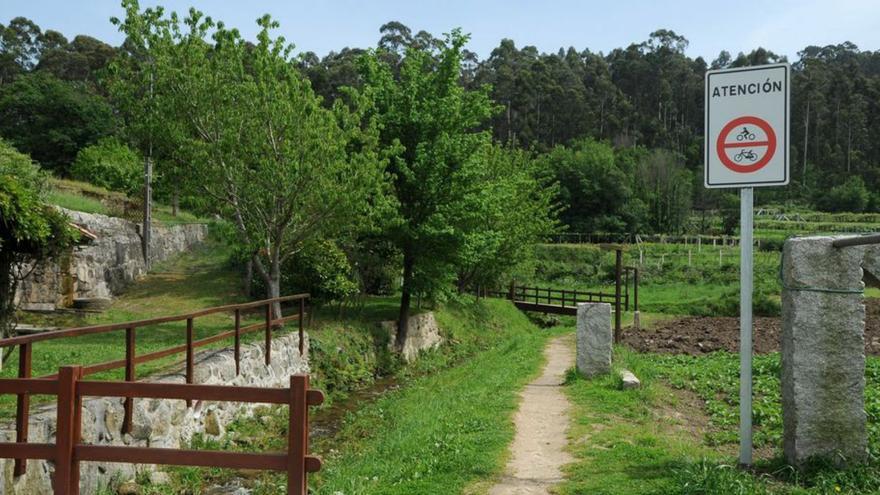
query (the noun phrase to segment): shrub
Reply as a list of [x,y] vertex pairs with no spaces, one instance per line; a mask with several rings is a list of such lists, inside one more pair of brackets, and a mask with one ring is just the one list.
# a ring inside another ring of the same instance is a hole
[[816,202],[817,206],[820,210],[834,212],[844,211],[853,212],[863,212],[869,205],[871,195],[866,186],[862,178],[854,176],[847,179],[844,183],[834,187],[829,191],[821,191],[817,197]]
[[132,194],[141,187],[141,161],[139,155],[124,144],[113,138],[106,138],[101,140],[97,144],[84,148],[79,152],[71,169],[72,177],[112,190]]

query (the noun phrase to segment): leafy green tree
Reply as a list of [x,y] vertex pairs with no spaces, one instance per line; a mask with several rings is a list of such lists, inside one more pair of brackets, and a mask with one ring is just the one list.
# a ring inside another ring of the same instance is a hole
[[87,81],[93,84],[97,84],[99,71],[106,68],[117,52],[113,47],[92,37],[84,35],[77,35],[69,44],[66,40],[60,39],[51,46],[45,46],[35,69],[39,71],[48,71],[60,79],[70,81]]
[[466,222],[463,229],[465,233],[463,245],[456,265],[458,286],[461,291],[469,286],[497,286],[501,279],[521,264],[532,258],[534,246],[556,230],[557,198],[558,186],[555,182],[555,177],[546,177],[542,165],[526,152],[493,145],[481,150],[479,158],[482,162],[481,176],[477,180],[482,187],[472,192],[465,200]]
[[645,221],[643,204],[634,197],[631,186],[630,174],[618,167],[614,149],[610,145],[589,139],[574,142],[570,147],[558,146],[540,158],[544,169],[559,185],[559,203],[564,205],[559,218],[572,232],[637,233]]
[[454,266],[465,244],[464,231],[458,227],[468,222],[468,196],[480,187],[482,168],[480,152],[490,141],[490,133],[480,129],[496,110],[488,96],[488,89],[467,90],[460,85],[462,49],[468,38],[455,29],[445,40],[439,50],[408,47],[399,68],[399,75],[381,51],[362,59],[364,94],[375,101],[374,119],[379,123],[381,147],[391,158],[388,169],[392,176],[394,193],[399,204],[397,220],[388,229],[388,234],[403,255],[403,279],[397,338],[399,344],[406,339],[412,295],[431,292],[452,285],[455,274]]
[[65,176],[79,150],[115,132],[116,120],[113,111],[104,99],[91,93],[80,84],[61,81],[50,74],[37,72],[20,76],[13,83],[0,86],[0,136],[8,140],[18,149],[28,154],[41,165]]
[[361,127],[361,118],[339,102],[331,111],[324,108],[291,57],[292,47],[270,33],[278,24],[267,16],[260,19],[256,45],[244,41],[237,32],[193,9],[183,21],[151,9],[139,12],[136,2],[126,2],[128,16],[121,25],[130,39],[150,39],[145,56],[151,61],[155,94],[164,95],[156,104],[156,125],[175,127],[175,137],[191,162],[199,190],[211,200],[217,212],[236,226],[238,241],[253,262],[257,275],[263,280],[269,297],[279,296],[283,262],[296,255],[307,242],[350,229],[363,219],[370,197],[380,191],[383,164],[374,151],[375,133],[371,127]]
[[93,145],[80,150],[70,170],[71,176],[76,179],[89,182],[108,189],[132,194],[140,189],[142,179],[141,158],[137,153],[116,138],[106,138]]
[[14,331],[15,293],[19,282],[26,277],[34,264],[59,254],[74,241],[75,235],[68,226],[66,216],[54,208],[44,203],[47,186],[47,176],[27,156],[20,153],[7,143],[0,139],[0,336],[7,337]]

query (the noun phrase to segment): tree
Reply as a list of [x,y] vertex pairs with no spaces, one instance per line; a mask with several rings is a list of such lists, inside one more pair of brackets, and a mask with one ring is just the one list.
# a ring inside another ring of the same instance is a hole
[[6,138],[18,149],[28,154],[43,166],[66,176],[69,167],[80,149],[114,133],[116,120],[113,111],[104,99],[91,93],[80,84],[61,81],[50,74],[37,72],[20,76],[13,83],[0,86],[0,136]]
[[590,139],[575,141],[570,147],[558,146],[548,153],[542,156],[540,160],[544,169],[559,185],[559,202],[563,206],[559,219],[573,232],[637,233],[644,222],[644,206],[633,195],[631,185],[631,171],[624,171],[618,166],[614,150],[610,145]]
[[116,53],[115,49],[106,43],[86,35],[78,35],[69,43],[65,40],[59,39],[57,43],[45,46],[36,68],[39,71],[48,71],[60,79],[70,81],[87,81],[93,84],[97,84],[99,71],[106,68]]
[[462,49],[468,38],[455,29],[437,50],[408,47],[401,63],[398,77],[382,50],[362,59],[362,72],[365,83],[363,94],[375,101],[375,111],[371,115],[379,126],[381,147],[391,157],[388,167],[398,205],[397,218],[388,228],[388,235],[403,254],[403,278],[397,337],[398,344],[402,344],[406,337],[412,295],[451,285],[454,277],[454,265],[464,246],[464,232],[458,228],[467,223],[467,197],[480,187],[481,165],[480,152],[490,141],[490,132],[480,129],[496,110],[488,96],[488,87],[468,91],[460,85]]
[[524,151],[492,145],[481,150],[479,158],[482,162],[481,175],[477,182],[482,185],[465,199],[466,222],[464,226],[464,242],[456,263],[458,290],[477,285],[491,286],[499,283],[502,277],[515,267],[532,257],[534,246],[556,230],[558,209],[557,202],[558,185],[554,178],[546,175],[541,164]]
[[[282,264],[300,251],[306,242],[356,226],[369,206],[369,198],[380,191],[383,164],[374,151],[375,131],[369,126],[361,127],[361,117],[339,101],[332,110],[325,109],[290,56],[292,47],[270,33],[279,25],[266,15],[258,21],[260,28],[256,45],[247,42],[235,31],[193,9],[181,24],[175,15],[169,17],[150,9],[139,13],[136,2],[127,2],[128,17],[122,25],[129,38],[151,39],[146,57],[153,63],[155,93],[164,96],[156,102],[156,125],[174,127],[179,131],[172,135],[186,154],[199,181],[197,189],[210,198],[216,211],[235,226],[239,243],[248,254],[267,289],[267,297],[279,296]],[[354,98],[353,106],[363,102]]]
[[19,282],[25,278],[36,263],[59,254],[74,241],[75,235],[68,226],[66,216],[44,203],[47,186],[47,176],[27,156],[20,153],[7,143],[0,139],[0,337],[11,336],[14,330],[15,294]]

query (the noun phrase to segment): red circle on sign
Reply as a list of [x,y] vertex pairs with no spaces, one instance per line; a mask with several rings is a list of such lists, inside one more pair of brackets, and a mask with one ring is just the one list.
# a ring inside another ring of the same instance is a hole
[[[729,169],[735,172],[742,173],[749,173],[757,171],[761,169],[768,164],[775,154],[777,143],[776,135],[772,127],[765,120],[752,116],[744,116],[735,119],[728,123],[721,131],[718,136],[716,143],[716,152],[722,163]],[[766,142],[753,143],[745,142],[726,142],[726,139],[732,130],[737,127],[746,125],[748,124],[756,126],[764,132],[767,138]],[[768,151],[758,160],[754,163],[749,165],[741,165],[736,163],[728,157],[726,150],[729,148],[741,148],[746,146],[751,147],[759,147],[766,146]]]

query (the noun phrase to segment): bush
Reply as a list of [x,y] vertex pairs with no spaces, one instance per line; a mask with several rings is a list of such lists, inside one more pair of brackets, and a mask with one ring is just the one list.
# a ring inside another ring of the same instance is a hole
[[96,144],[83,149],[78,153],[75,161],[71,168],[71,175],[76,179],[86,181],[105,188],[130,194],[140,189],[142,181],[141,160],[138,154],[127,146],[114,138],[106,138],[101,140]]
[[848,179],[844,183],[834,187],[829,191],[821,191],[816,198],[816,204],[819,209],[824,211],[835,212],[845,211],[850,212],[864,212],[868,206],[871,199],[871,195],[866,186],[862,178],[854,176]]

